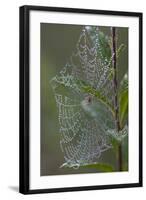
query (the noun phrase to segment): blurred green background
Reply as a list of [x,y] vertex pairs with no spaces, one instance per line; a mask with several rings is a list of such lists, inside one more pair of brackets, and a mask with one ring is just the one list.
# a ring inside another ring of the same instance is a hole
[[[41,57],[41,153],[41,160],[40,164],[41,168],[41,176],[52,175],[70,174],[98,172],[98,169],[86,168],[73,169],[71,168],[59,168],[64,162],[64,156],[60,148],[60,138],[58,118],[58,112],[52,88],[49,82],[54,76],[60,72],[67,62],[75,48],[75,46],[79,38],[83,26],[79,25],[52,24],[41,23],[41,47],[40,51]],[[125,48],[118,59],[118,81],[120,81],[127,70],[128,72],[128,28],[117,28],[117,45],[118,47],[121,43],[125,45]],[[113,151],[113,148],[101,154],[103,155],[99,158],[99,162],[108,163],[115,166],[116,169],[117,164],[116,155]],[[99,27],[99,30],[103,31],[105,34],[110,35],[110,27]]]

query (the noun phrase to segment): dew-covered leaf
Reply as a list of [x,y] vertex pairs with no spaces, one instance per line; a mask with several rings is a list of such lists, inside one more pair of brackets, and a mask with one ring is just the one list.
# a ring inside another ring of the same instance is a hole
[[110,165],[105,163],[94,163],[96,164],[92,164],[81,166],[80,169],[85,168],[90,168],[95,169],[101,172],[113,172],[114,170],[113,166]]

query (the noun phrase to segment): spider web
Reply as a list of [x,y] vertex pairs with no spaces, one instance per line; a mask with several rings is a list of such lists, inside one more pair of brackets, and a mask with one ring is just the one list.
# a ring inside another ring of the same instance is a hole
[[[111,65],[113,56],[112,54],[108,57],[105,56],[102,50],[102,46],[99,35],[100,33],[98,27],[85,26],[82,30],[74,51],[65,67],[56,76],[51,79],[51,84],[53,89],[57,107],[58,109],[58,119],[60,127],[60,146],[64,156],[65,162],[62,166],[66,165],[70,167],[77,168],[82,165],[97,163],[101,153],[111,148],[112,147],[109,136],[109,132],[116,133],[116,122],[113,114],[115,94],[114,90],[113,79],[110,78],[112,66]],[[99,93],[102,98],[98,98],[96,91]]]

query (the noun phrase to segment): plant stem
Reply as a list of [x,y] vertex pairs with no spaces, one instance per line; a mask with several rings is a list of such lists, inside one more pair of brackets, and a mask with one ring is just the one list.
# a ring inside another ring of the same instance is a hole
[[[120,130],[119,112],[118,97],[117,93],[118,93],[117,89],[118,91],[117,75],[117,63],[116,46],[116,28],[114,27],[111,28],[112,40],[112,50],[113,58],[112,62],[114,70],[113,84],[114,88],[114,92],[115,96],[114,97],[114,102],[115,114],[116,128],[117,132],[121,131]],[[118,149],[118,165],[119,171],[122,171],[122,148],[121,144],[119,144]]]

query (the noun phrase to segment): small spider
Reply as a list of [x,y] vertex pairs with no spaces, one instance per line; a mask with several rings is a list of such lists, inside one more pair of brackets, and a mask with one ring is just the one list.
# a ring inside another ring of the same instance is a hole
[[85,97],[85,102],[88,104],[92,103],[92,97],[88,95],[88,96]]

